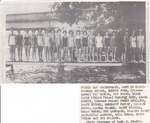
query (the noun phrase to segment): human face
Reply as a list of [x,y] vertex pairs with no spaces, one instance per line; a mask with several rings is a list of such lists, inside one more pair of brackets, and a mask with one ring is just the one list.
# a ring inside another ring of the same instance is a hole
[[132,35],[135,36],[135,31],[134,32],[133,30]]
[[57,32],[57,35],[60,35],[61,33],[61,31],[59,29]]
[[108,32],[106,32],[105,35],[108,36]]
[[85,37],[87,34],[86,30],[83,34]]
[[77,35],[80,35],[80,33],[81,32],[77,31]]
[[66,30],[65,32],[64,30],[63,35],[65,35],[66,37],[67,33]]

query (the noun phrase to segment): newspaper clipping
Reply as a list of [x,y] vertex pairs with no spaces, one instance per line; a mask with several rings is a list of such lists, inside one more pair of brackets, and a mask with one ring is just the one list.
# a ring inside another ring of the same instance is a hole
[[[9,83],[146,83],[146,26],[145,22],[146,15],[145,2],[72,2],[54,2],[49,3],[39,3],[23,4],[17,3],[8,5],[6,16],[6,45],[6,82]],[[33,6],[36,6],[34,10]]]
[[36,3],[17,3],[5,4],[4,10],[6,19],[5,22],[6,25],[5,30],[5,76],[4,83],[30,83],[39,84],[48,83],[59,84],[66,83],[70,84],[74,83],[79,85],[80,89],[80,108],[79,106],[80,112],[80,123],[149,123],[150,103],[148,80],[148,53],[147,46],[148,48],[147,36],[148,32],[147,17],[147,7],[148,2],[144,1],[139,2],[135,1],[130,1],[116,2],[112,1],[108,2],[77,2],[62,2]]

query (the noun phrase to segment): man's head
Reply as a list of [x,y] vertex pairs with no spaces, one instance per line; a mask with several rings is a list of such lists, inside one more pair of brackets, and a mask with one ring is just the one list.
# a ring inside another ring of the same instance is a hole
[[87,31],[85,31],[84,30],[83,35],[87,35]]
[[63,32],[63,35],[67,35],[67,31],[65,29]]
[[18,34],[20,34],[20,30],[18,30]]
[[14,30],[12,26],[10,30],[11,32],[12,35],[14,32]]
[[142,34],[143,30],[141,29],[138,30],[138,31],[140,35]]
[[72,35],[73,35],[73,30],[69,30],[69,34]]
[[61,33],[61,29],[58,29],[57,32],[59,35]]
[[78,35],[80,35],[80,30],[77,30],[76,33]]

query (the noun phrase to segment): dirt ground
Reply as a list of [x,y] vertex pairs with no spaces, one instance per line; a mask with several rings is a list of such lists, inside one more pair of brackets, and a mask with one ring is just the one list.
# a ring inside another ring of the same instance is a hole
[[41,64],[37,65],[33,64],[27,65],[20,65],[22,64],[13,65],[14,67],[14,74],[9,70],[6,71],[6,79],[7,83],[55,83],[146,83],[146,65],[144,64],[131,64],[120,66],[115,66],[111,67],[105,66],[106,67],[100,66],[74,66],[54,65],[56,66],[45,64]]

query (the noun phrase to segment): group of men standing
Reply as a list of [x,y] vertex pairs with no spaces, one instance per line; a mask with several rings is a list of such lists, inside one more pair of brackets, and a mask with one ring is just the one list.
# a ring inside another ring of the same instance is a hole
[[[22,35],[20,30],[17,30],[17,34],[14,34],[14,30],[11,30],[11,34],[10,34],[8,39],[8,43],[10,50],[10,60],[13,61],[28,61],[51,62],[61,62],[59,61],[66,62],[144,62],[145,46],[145,37],[143,34],[143,30],[141,29],[129,31],[128,29],[122,30],[124,29],[119,29],[118,31],[114,31],[110,33],[109,31],[103,32],[98,32],[86,30],[69,30],[53,29],[49,30],[45,29],[43,32],[40,28],[39,30],[27,30],[25,34],[26,35]],[[25,52],[25,60],[23,60],[23,55]],[[16,48],[17,50],[17,56],[16,53]]]

